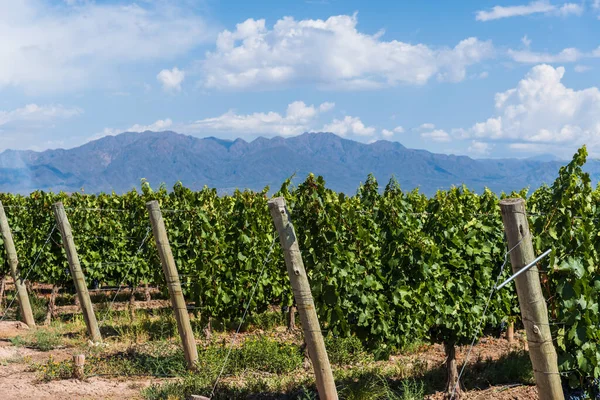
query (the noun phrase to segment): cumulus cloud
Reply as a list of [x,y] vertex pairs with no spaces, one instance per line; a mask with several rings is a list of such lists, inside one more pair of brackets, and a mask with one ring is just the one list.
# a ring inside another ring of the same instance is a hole
[[250,114],[238,114],[231,110],[221,116],[199,120],[182,127],[183,132],[230,132],[238,134],[263,134],[289,136],[302,133],[310,129],[311,124],[320,113],[329,111],[334,108],[334,103],[323,103],[316,107],[313,105],[307,105],[301,101],[296,101],[289,104],[284,115],[276,112],[258,112]]
[[577,65],[574,67],[574,71],[580,73],[586,72],[592,69],[590,66],[584,65]]
[[323,102],[319,107],[319,111],[322,112],[326,112],[331,110],[335,107],[335,103],[329,102]]
[[476,12],[476,20],[482,22],[506,18],[522,16],[526,16],[534,14],[557,15],[563,16],[574,15],[581,15],[583,12],[583,8],[580,4],[570,3],[565,3],[560,6],[553,5],[545,0],[534,1],[525,5],[505,6],[495,6],[490,10],[481,10]]
[[494,50],[491,42],[468,38],[460,42],[454,47],[433,48],[423,44],[411,44],[393,40],[383,41],[383,31],[373,34],[362,33],[357,28],[358,18],[355,14],[334,16],[324,20],[316,19],[296,20],[291,17],[285,17],[277,21],[270,30],[263,19],[249,19],[237,25],[234,31],[225,30],[218,35],[215,51],[209,52],[201,63],[205,77],[202,83],[205,87],[221,89],[241,89],[264,88],[305,83],[316,84],[322,88],[353,89],[369,89],[400,84],[424,84],[434,76],[441,80],[456,82],[464,79],[467,67],[493,56]]
[[0,110],[0,126],[4,126],[21,123],[40,122],[45,122],[57,119],[68,118],[79,115],[83,112],[80,108],[71,108],[60,105],[44,105],[40,106],[36,104],[29,104],[23,107],[14,110],[6,111]]
[[582,15],[584,10],[582,5],[581,4],[571,3],[566,3],[563,5],[557,10],[558,14],[563,16],[574,15],[578,16]]
[[508,55],[515,61],[521,63],[529,63],[533,64],[542,63],[566,63],[575,62],[582,58],[582,57],[586,55],[575,48],[567,48],[556,54],[535,52],[527,50],[517,51],[510,49],[508,51]]
[[165,91],[181,91],[181,85],[185,78],[185,73],[183,70],[179,70],[176,66],[172,70],[165,69],[161,70],[157,76],[157,80],[160,82],[162,86]]
[[59,104],[49,105],[40,105],[31,103],[17,109],[9,110],[0,110],[0,135],[2,139],[0,142],[0,151],[7,148],[18,149],[45,149],[52,146],[60,145],[63,143],[56,138],[54,130],[59,121],[75,117],[83,113],[82,109],[75,107],[67,107]]
[[600,90],[596,87],[577,90],[566,87],[562,82],[565,72],[564,66],[556,68],[545,64],[533,67],[515,88],[496,94],[495,99],[496,115],[474,125],[468,130],[457,131],[458,136],[478,139],[505,140],[513,142],[517,147],[518,143],[541,144],[556,144],[576,146],[586,143],[592,147],[598,145],[600,134]]
[[416,128],[414,128],[414,130],[421,131],[430,131],[434,129],[435,127],[436,126],[432,123],[423,123],[423,124]]
[[347,134],[352,134],[360,136],[372,136],[377,130],[373,127],[369,127],[364,124],[359,117],[345,116],[343,120],[335,119],[330,123],[324,126],[322,130],[326,132],[331,132],[338,135],[343,137],[349,135]]
[[470,153],[476,156],[484,156],[489,155],[494,146],[494,145],[489,143],[478,141],[473,140],[469,146],[467,150]]
[[158,120],[151,124],[147,125],[135,124],[128,128],[105,128],[101,131],[90,137],[85,140],[85,144],[90,141],[95,140],[108,136],[115,136],[121,133],[126,132],[142,132],[149,131],[158,132],[167,130],[173,126],[173,121],[169,118],[162,120]]
[[431,140],[438,142],[448,142],[451,140],[451,136],[444,130],[440,129],[433,129],[435,130],[425,131],[420,134],[421,138]]
[[204,21],[186,10],[169,2],[143,2],[127,5],[112,2],[106,3],[87,1],[60,6],[49,0],[22,0],[18,1],[0,0],[0,35],[3,39],[0,48],[0,59],[11,61],[0,63],[0,90],[7,86],[17,86],[30,92],[51,91],[67,91],[95,85],[100,86],[105,80],[114,79],[116,67],[142,61],[168,59],[186,52],[207,40],[209,31]]
[[126,130],[129,132],[138,132],[153,131],[157,132],[166,130],[172,126],[173,124],[172,120],[169,118],[163,120],[159,120],[149,125],[144,125],[136,124]]
[[382,131],[381,132],[383,136],[388,138],[394,136],[394,134],[398,133],[402,133],[405,131],[403,127],[402,126],[398,126],[391,130],[386,129],[382,129]]

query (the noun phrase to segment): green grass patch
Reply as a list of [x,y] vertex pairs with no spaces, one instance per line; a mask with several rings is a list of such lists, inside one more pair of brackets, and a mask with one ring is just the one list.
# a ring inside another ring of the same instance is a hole
[[11,343],[15,346],[20,347],[27,347],[37,349],[41,351],[49,351],[59,347],[62,347],[66,345],[61,334],[52,330],[50,330],[39,328],[24,336],[17,336],[11,339]]
[[341,338],[337,338],[330,335],[324,339],[330,362],[336,365],[346,365],[373,360],[373,356],[366,352],[360,340],[354,336]]

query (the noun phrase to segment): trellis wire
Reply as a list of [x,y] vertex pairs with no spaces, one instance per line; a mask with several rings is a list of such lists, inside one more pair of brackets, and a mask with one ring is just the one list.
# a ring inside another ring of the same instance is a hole
[[[131,263],[127,271],[123,277],[121,282],[119,283],[119,287],[116,292],[112,300],[107,308],[106,312],[102,320],[99,325],[99,328],[103,326],[120,291],[122,287],[123,282],[129,274],[134,263]],[[133,256],[137,256],[141,251],[149,236],[151,231],[151,227],[148,227],[146,233],[146,234],[136,252]]]
[[523,241],[526,238],[531,234],[529,232],[521,238],[518,243],[513,246],[512,248],[508,249],[508,245],[504,257],[504,261],[500,268],[500,271],[493,286],[487,299],[483,313],[478,326],[475,332],[464,362],[456,382],[453,389],[450,399],[453,399],[460,383],[460,380],[464,372],[469,359],[473,348],[477,339],[483,323],[485,319],[487,311],[493,295],[495,292],[501,277],[506,266],[508,261],[508,257],[510,253],[520,245]]
[[[41,254],[50,240],[57,227],[57,225],[55,224],[45,242],[41,248],[38,252],[31,267],[28,270],[26,276],[22,280],[23,282],[26,281],[29,275],[34,268],[38,261]],[[8,306],[7,307],[0,321],[3,321],[7,315],[8,312],[10,308],[11,308],[17,297],[16,294],[15,295]]]
[[216,379],[209,397],[212,398],[214,394],[220,379],[224,371],[226,366],[234,344],[237,337],[246,317],[251,303],[254,295],[257,289],[267,264],[269,263],[277,238],[277,234],[274,233],[272,242],[270,246],[269,250],[255,284],[250,295],[240,322],[233,337],[231,341],[225,358],[221,369]]

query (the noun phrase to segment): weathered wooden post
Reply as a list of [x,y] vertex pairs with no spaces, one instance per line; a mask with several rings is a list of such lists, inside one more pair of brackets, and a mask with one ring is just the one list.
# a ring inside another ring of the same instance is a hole
[[325,400],[333,400],[338,399],[337,391],[317,316],[309,283],[304,266],[294,228],[288,214],[284,197],[278,197],[269,201],[268,206],[278,232],[283,250],[288,273],[302,324],[305,339],[314,370],[320,399]]
[[83,380],[85,376],[85,355],[83,354],[76,354],[78,355],[73,355],[73,378],[80,380]]
[[3,239],[7,257],[14,283],[19,306],[20,308],[22,319],[30,328],[35,327],[35,322],[32,311],[25,283],[21,278],[20,271],[18,267],[18,259],[10,227],[2,204],[0,201],[0,230]]
[[82,270],[76,249],[71,226],[69,222],[62,202],[58,202],[53,205],[53,209],[59,230],[61,234],[70,270],[75,286],[77,292],[77,296],[84,318],[90,338],[94,342],[101,342],[102,338],[87,287],[84,274]]
[[178,273],[169,242],[161,211],[157,201],[149,201],[147,206],[154,235],[170,296],[171,303],[175,314],[178,329],[181,339],[188,369],[195,370],[198,359],[197,347],[191,326],[184,297],[183,296]]
[[[538,270],[536,266],[518,276],[515,280],[522,318],[526,331],[530,358],[533,366],[534,374],[540,400],[563,400],[564,398],[557,362],[557,355],[553,343],[549,324],[547,308],[540,283]],[[509,248],[512,249],[510,256],[513,273],[517,272],[536,258],[532,244],[532,240],[528,224],[525,203],[523,198],[500,200],[501,212]]]

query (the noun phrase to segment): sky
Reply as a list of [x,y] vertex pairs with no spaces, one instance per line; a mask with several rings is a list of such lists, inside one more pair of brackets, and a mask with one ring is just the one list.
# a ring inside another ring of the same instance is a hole
[[72,148],[102,137],[126,131],[168,130],[200,137],[213,136],[228,139],[285,136],[324,131],[367,143],[382,140],[397,141],[408,147],[475,157],[528,157],[546,153],[567,159],[584,143],[593,156],[600,157],[600,0],[563,1],[437,1],[422,2],[331,0],[140,0],[136,2],[120,0],[0,0],[0,150]]

